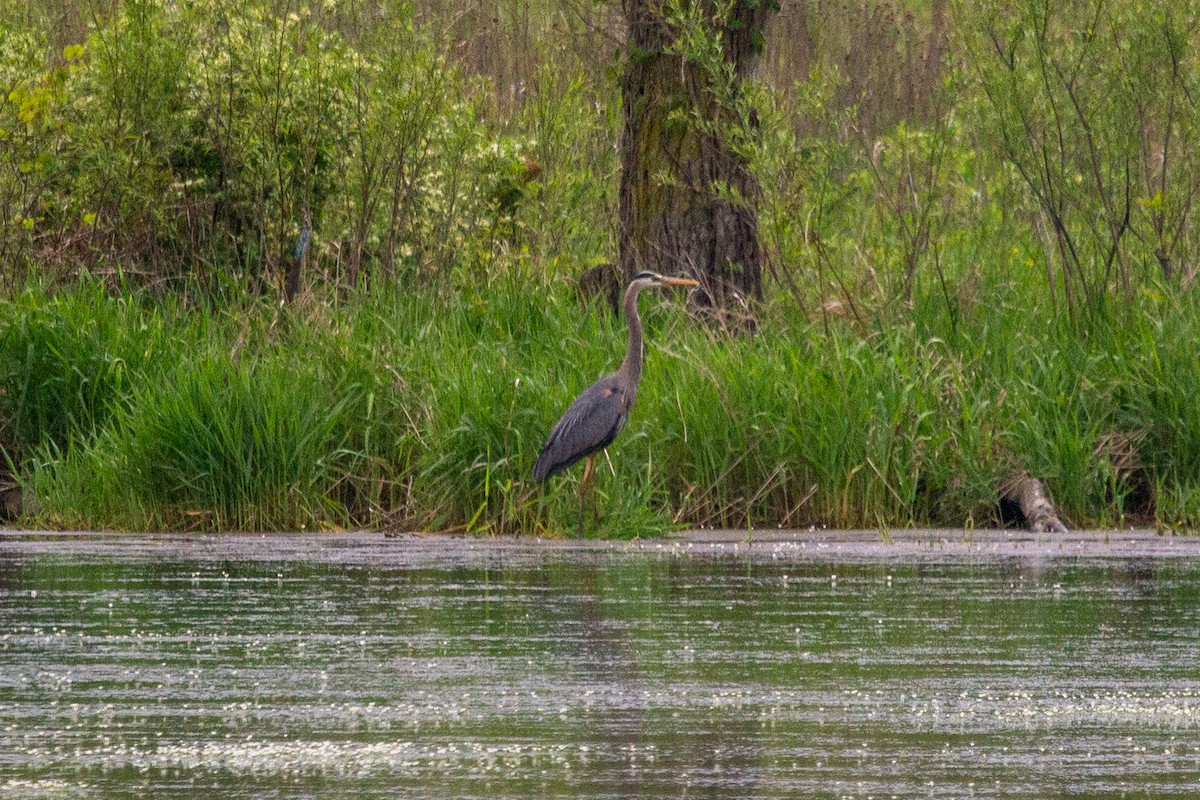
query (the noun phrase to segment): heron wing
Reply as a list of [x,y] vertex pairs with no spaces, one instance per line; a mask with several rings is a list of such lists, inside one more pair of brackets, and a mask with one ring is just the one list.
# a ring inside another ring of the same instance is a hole
[[629,406],[626,393],[620,386],[615,376],[609,376],[598,381],[581,394],[564,413],[552,430],[534,468],[534,478],[540,482],[566,469],[579,460],[606,447],[614,440],[627,419]]

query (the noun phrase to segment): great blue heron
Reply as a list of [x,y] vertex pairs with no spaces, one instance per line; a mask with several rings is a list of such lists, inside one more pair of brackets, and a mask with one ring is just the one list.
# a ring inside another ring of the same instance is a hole
[[643,349],[643,333],[637,306],[639,294],[645,288],[657,286],[699,286],[698,282],[692,279],[667,277],[646,270],[633,278],[625,292],[624,305],[629,331],[629,341],[624,361],[616,372],[599,379],[575,400],[554,426],[533,469],[534,480],[542,482],[586,457],[587,462],[580,486],[580,531],[583,527],[583,496],[585,487],[592,476],[595,456],[613,442],[626,422],[637,393],[642,371]]

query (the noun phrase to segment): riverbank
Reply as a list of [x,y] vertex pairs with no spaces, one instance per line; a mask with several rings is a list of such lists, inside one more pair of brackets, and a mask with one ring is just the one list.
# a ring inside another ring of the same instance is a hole
[[[625,340],[624,321],[578,305],[564,283],[547,284],[538,291],[508,272],[487,286],[442,298],[419,292],[385,292],[345,301],[314,298],[287,310],[253,299],[219,309],[87,286],[51,292],[33,289],[0,303],[0,441],[26,492],[24,523],[61,528],[144,530],[425,530],[560,536],[576,531],[578,468],[542,487],[532,480],[531,467],[554,420],[589,383],[618,363]],[[642,388],[626,429],[598,465],[596,537],[633,538],[684,528],[989,526],[1001,522],[1000,487],[1014,473],[1042,478],[1069,527],[1151,525],[1184,530],[1200,524],[1200,368],[1191,344],[1200,339],[1200,315],[1190,294],[1159,302],[1129,318],[1095,323],[1086,335],[1020,295],[994,296],[995,304],[953,319],[922,293],[910,322],[871,331],[794,318],[786,305],[765,306],[759,336],[720,338],[688,316],[679,298],[657,297],[644,300],[649,343]]]

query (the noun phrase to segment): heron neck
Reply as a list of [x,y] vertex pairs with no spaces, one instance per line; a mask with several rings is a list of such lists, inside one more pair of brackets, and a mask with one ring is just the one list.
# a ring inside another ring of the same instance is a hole
[[635,281],[627,289],[624,300],[624,307],[629,333],[627,352],[620,368],[619,373],[625,380],[626,385],[634,387],[635,392],[641,375],[643,359],[643,339],[642,326],[638,312],[638,297],[642,287]]

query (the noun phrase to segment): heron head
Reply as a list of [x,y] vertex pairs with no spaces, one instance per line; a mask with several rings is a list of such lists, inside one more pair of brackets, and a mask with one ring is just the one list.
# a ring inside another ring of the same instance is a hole
[[693,287],[699,286],[699,282],[690,278],[670,277],[651,271],[642,271],[634,277],[632,283],[637,283],[644,287],[655,286],[670,286]]

